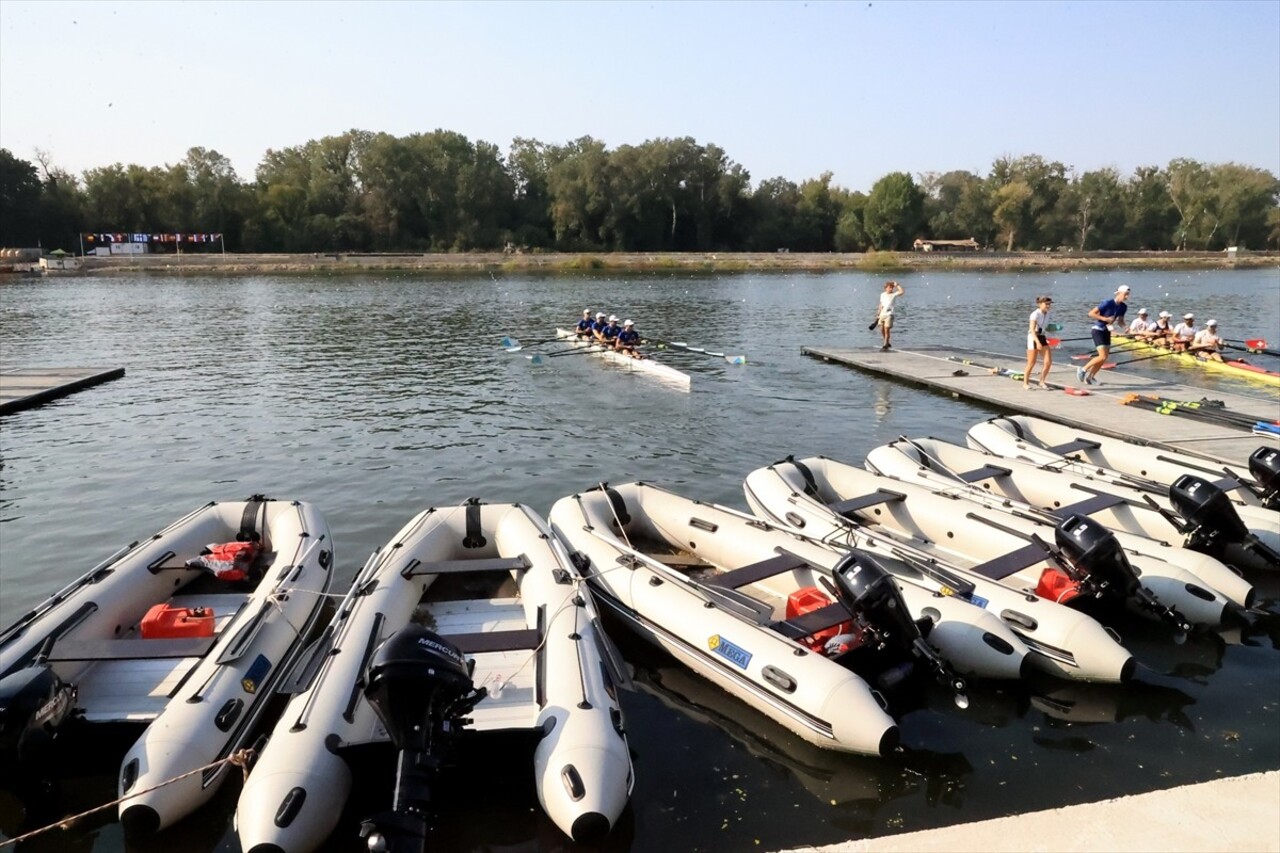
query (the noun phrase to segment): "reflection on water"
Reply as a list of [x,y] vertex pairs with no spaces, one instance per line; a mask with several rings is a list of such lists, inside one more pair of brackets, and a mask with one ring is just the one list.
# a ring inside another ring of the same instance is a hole
[[[907,433],[957,440],[990,410],[802,356],[801,346],[870,346],[866,323],[880,288],[876,275],[702,275],[377,277],[85,278],[0,283],[0,366],[123,365],[126,377],[0,423],[0,624],[4,624],[119,546],[150,533],[209,500],[260,493],[315,502],[334,533],[339,583],[411,516],[429,505],[454,505],[470,497],[527,503],[544,514],[557,498],[602,481],[651,480],[696,498],[742,507],[741,480],[749,470],[795,453],[858,461],[870,448]],[[639,688],[622,696],[637,775],[633,802],[607,850],[771,849],[897,832],[1099,798],[1280,766],[1280,579],[1256,577],[1260,605],[1237,626],[1175,645],[1162,625],[1114,625],[1143,666],[1136,685],[1104,689],[1065,684],[973,685],[967,712],[928,694],[901,716],[904,754],[882,763],[815,750],[653,652],[627,647]],[[1019,356],[1033,295],[1052,292],[1063,337],[1083,336],[1087,309],[1126,282],[1139,306],[1216,317],[1232,337],[1257,337],[1280,326],[1280,274],[1263,270],[1201,273],[921,274],[908,276],[893,340],[899,348],[954,343]],[[445,793],[451,812],[440,828],[451,849],[571,850],[538,809],[526,758],[479,744]],[[689,394],[586,357],[549,359],[541,366],[499,347],[504,335],[532,342],[575,320],[584,307],[630,316],[644,333],[749,356],[745,366],[675,352],[664,356],[694,378]],[[65,781],[59,791],[0,794],[0,832],[8,834],[114,797],[113,756],[101,755],[107,771]],[[232,781],[209,810],[163,834],[156,849],[237,849],[230,821],[239,785]],[[110,814],[28,846],[32,849],[122,850],[119,828]],[[1224,376],[1190,374],[1153,359],[1130,370],[1258,395]],[[389,778],[362,786],[344,826],[381,807]]]

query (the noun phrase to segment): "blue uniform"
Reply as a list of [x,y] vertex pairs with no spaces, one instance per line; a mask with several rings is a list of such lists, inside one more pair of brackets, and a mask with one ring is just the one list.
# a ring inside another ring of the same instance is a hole
[[621,327],[616,324],[611,324],[603,328],[601,332],[603,339],[607,342],[611,342],[617,338],[621,331]]
[[[1127,307],[1126,303],[1118,302],[1113,299],[1109,299],[1104,301],[1097,306],[1097,313],[1103,316],[1112,316],[1115,323],[1122,323]],[[1091,335],[1093,342],[1096,347],[1111,345],[1111,334],[1107,323],[1100,320],[1094,320],[1091,329]]]
[[593,321],[588,318],[583,318],[577,323],[576,330],[579,335],[584,335],[591,332],[593,325]]
[[592,332],[596,334],[603,333],[608,326],[608,322],[601,320],[593,322],[592,327]]
[[632,328],[626,328],[618,334],[618,342],[620,346],[627,347],[634,347],[639,343],[640,337],[639,333]]

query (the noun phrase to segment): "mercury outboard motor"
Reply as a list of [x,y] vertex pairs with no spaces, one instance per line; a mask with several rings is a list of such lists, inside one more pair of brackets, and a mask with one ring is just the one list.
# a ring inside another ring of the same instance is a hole
[[383,643],[371,661],[365,695],[399,752],[393,808],[363,822],[361,832],[371,853],[419,853],[424,850],[430,823],[430,783],[444,761],[454,736],[470,721],[465,717],[487,693],[486,688],[474,689],[471,676],[474,667],[455,646],[423,627],[410,624]]
[[1110,596],[1122,600],[1130,600],[1141,609],[1151,612],[1174,625],[1179,631],[1189,632],[1192,626],[1176,609],[1164,605],[1149,590],[1142,586],[1137,573],[1129,562],[1118,540],[1113,533],[1088,516],[1072,514],[1055,528],[1055,541],[1059,550],[1066,559],[1067,567],[1073,579],[1079,583],[1082,595],[1095,598]]
[[1248,466],[1251,473],[1260,486],[1260,497],[1264,508],[1280,510],[1280,450],[1271,449],[1266,447],[1260,447],[1249,456]]
[[48,665],[33,664],[15,672],[0,680],[0,763],[7,767],[24,765],[48,746],[56,736],[58,729],[70,715],[75,705],[77,690],[75,686],[63,681]]
[[901,592],[887,570],[872,556],[864,552],[851,551],[833,568],[834,588],[837,597],[874,638],[879,647],[895,646],[928,666],[938,681],[952,691],[957,706],[967,708],[966,683],[925,639],[920,627],[910,616]]

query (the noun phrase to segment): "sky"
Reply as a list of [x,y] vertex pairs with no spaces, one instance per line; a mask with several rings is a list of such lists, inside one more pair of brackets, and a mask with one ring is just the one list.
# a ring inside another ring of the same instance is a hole
[[778,176],[800,183],[830,170],[837,185],[866,192],[884,174],[969,170],[984,176],[1000,156],[1037,154],[1082,172],[1111,166],[1123,173],[1183,156],[1211,163],[1236,162],[1280,173],[1280,0],[1189,2],[891,2],[884,0],[845,2],[407,2],[75,2],[0,0],[0,147],[33,162],[37,148],[73,174],[118,162],[159,166],[180,161],[191,146],[216,150],[230,159],[241,179],[250,180],[266,152],[357,129],[401,135],[445,129],[508,151],[517,136],[559,145],[586,135],[615,147],[661,137],[685,137],[720,146],[758,182]]

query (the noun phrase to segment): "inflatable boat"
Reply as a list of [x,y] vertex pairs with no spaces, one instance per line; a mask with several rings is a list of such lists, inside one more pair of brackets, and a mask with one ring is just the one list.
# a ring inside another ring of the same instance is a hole
[[0,635],[0,736],[8,762],[39,762],[40,748],[64,729],[104,723],[136,723],[146,728],[124,758],[119,772],[120,820],[129,836],[143,837],[177,821],[210,799],[229,771],[237,773],[228,760],[249,743],[269,699],[292,666],[318,616],[331,580],[333,553],[327,524],[310,504],[253,497],[246,501],[210,503],[148,538],[125,547],[20,618]]
[[[598,841],[610,832],[624,808],[632,785],[632,769],[615,690],[618,661],[601,629],[591,597],[564,550],[538,515],[520,504],[484,504],[474,499],[454,508],[430,508],[414,518],[368,560],[315,645],[304,656],[286,689],[293,694],[240,795],[235,822],[244,851],[313,851],[332,835],[355,780],[344,753],[348,748],[389,741],[402,750],[373,689],[378,671],[406,667],[396,642],[432,655],[427,682],[405,689],[411,706],[428,694],[431,680],[452,667],[475,701],[464,721],[443,719],[438,739],[461,727],[463,734],[523,730],[540,733],[532,760],[540,804],[558,827],[575,841]],[[408,730],[434,730],[421,719],[409,719]],[[387,778],[409,774],[388,761]],[[390,653],[395,660],[381,667],[379,657]],[[432,755],[410,767],[440,761]],[[392,718],[404,712],[392,706]]]
[[[1148,495],[1128,492],[1118,487],[990,455],[939,440],[901,438],[871,451],[865,458],[868,470],[919,483],[934,490],[948,490],[968,499],[1032,511],[1055,523],[1074,515],[1091,518],[1117,534],[1125,548],[1137,548],[1183,568],[1236,604],[1250,606],[1254,587],[1223,561],[1264,561],[1269,548],[1246,528],[1227,497],[1205,480],[1188,475],[1179,479],[1174,501],[1189,523]],[[1245,544],[1257,549],[1258,558],[1244,549]],[[1266,513],[1261,507],[1239,507]]]
[[[1149,490],[1154,486],[1164,491],[1186,473],[1209,479],[1236,504],[1262,506],[1280,511],[1280,451],[1262,446],[1250,455],[1244,466],[1228,466],[1200,456],[1135,443],[1029,416],[1014,415],[995,417],[972,426],[966,435],[970,448],[1003,457],[1021,459],[1037,465],[1064,470],[1073,474],[1119,480]],[[1246,468],[1252,477],[1241,473]]]
[[553,507],[549,518],[555,531],[571,549],[600,600],[642,637],[667,651],[686,666],[814,745],[846,752],[881,756],[897,745],[897,726],[874,692],[915,670],[932,673],[963,701],[963,681],[956,673],[999,678],[1018,677],[1027,649],[998,619],[960,600],[938,596],[911,585],[896,586],[875,558],[862,554],[841,555],[746,514],[685,498],[644,482],[595,489],[561,499]]
[[1083,681],[1115,682],[1129,679],[1136,665],[1130,654],[1089,614],[1098,598],[1109,598],[1166,619],[1182,631],[1191,627],[1187,620],[1217,625],[1226,601],[1208,602],[1186,594],[1181,585],[1197,579],[1169,566],[1169,577],[1142,577],[1158,591],[1168,591],[1191,610],[1191,618],[1175,610],[1142,586],[1113,536],[1088,525],[1078,533],[1076,524],[1044,532],[1048,540],[985,516],[981,507],[823,457],[788,459],[752,472],[743,483],[748,502],[761,517],[792,527],[836,547],[883,551],[903,558],[910,570],[945,594],[960,596],[1001,616],[1031,650],[1031,661],[1049,673]]

